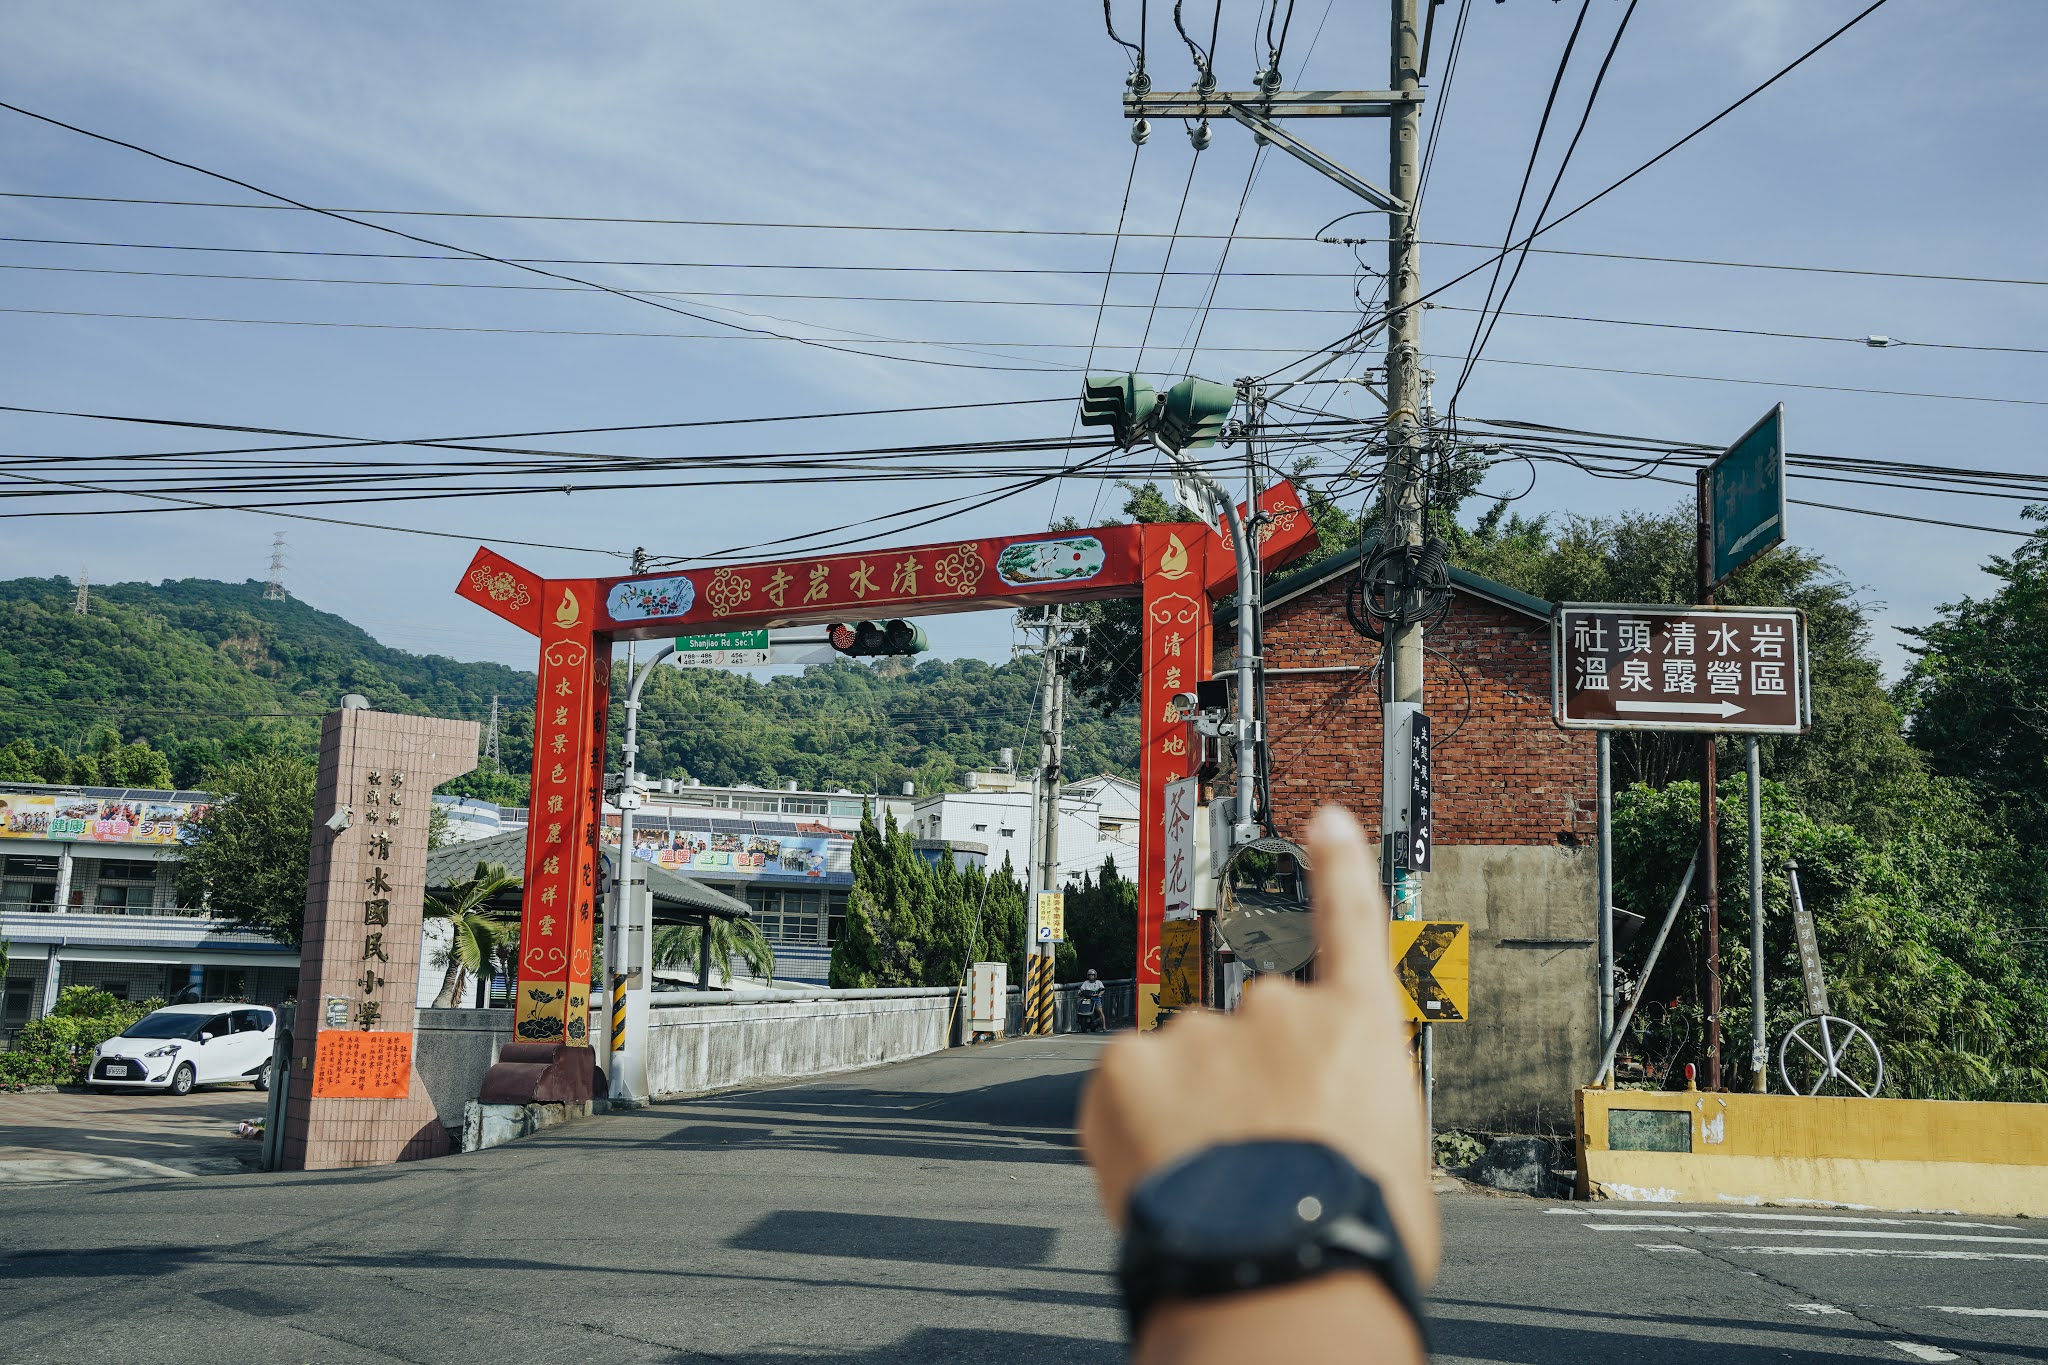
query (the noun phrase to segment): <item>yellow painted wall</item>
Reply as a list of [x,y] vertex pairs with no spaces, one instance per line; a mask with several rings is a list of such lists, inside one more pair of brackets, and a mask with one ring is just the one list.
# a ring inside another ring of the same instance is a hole
[[[1893,1210],[1950,1210],[1985,1214],[2048,1216],[2048,1105],[1684,1092],[1640,1092],[1587,1089],[1578,1092],[1579,1181],[1581,1196],[1669,1202],[1827,1203]],[[1614,1151],[1608,1147],[1609,1114],[1618,1110],[1684,1111],[1690,1115],[1691,1152]]]

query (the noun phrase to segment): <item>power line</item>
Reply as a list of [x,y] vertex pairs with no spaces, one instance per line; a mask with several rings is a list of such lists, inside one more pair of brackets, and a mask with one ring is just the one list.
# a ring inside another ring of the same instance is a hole
[[[789,263],[591,258],[507,257],[502,260],[515,265],[589,265],[707,270],[777,270],[867,273],[1054,276],[1100,277],[1104,271],[1081,268],[1012,266],[887,265],[796,262]],[[471,264],[481,263],[478,257],[460,254],[370,252],[345,250],[125,242],[104,240],[0,235],[0,242],[113,249],[356,259],[450,261]],[[1349,278],[1349,272],[1314,270],[1232,272],[1237,278],[1295,278],[1318,279]],[[1181,234],[1181,240],[1222,240],[1222,234]],[[1128,236],[1168,240],[1172,234],[1131,232]],[[1182,270],[1168,274],[1187,276],[1207,276],[1207,270]],[[1124,274],[1151,276],[1153,271],[1125,269]],[[1289,237],[1263,240],[1299,241],[1303,239]]]
[[[1883,6],[1888,0],[1874,0],[1866,7],[1779,70],[1688,133],[1578,205],[1548,223],[1540,223],[1516,246],[1522,245],[1564,224],[1651,169],[1778,83]],[[1425,302],[1472,277],[1499,258],[1496,254],[1404,305],[1410,308]],[[1369,319],[1351,332],[1292,363],[1299,364],[1346,347],[1375,322],[1385,322],[1385,313],[1378,319]],[[1268,380],[1289,367],[1284,365],[1259,377]]]
[[[1092,367],[1115,273],[1116,261],[1123,240],[1122,231],[1126,219],[1142,144],[1134,141],[1130,164],[1118,214],[1118,233],[1113,239],[1086,356],[1082,368],[1084,376]],[[1056,520],[1064,481],[1055,484],[1051,507],[1048,513],[1048,526]],[[1104,17],[1112,38],[1121,43],[1125,41],[1116,35],[1110,15],[1110,0],[1104,0]],[[1078,432],[1079,408],[1076,404],[1070,420],[1070,439]],[[1138,64],[1137,69],[1142,69],[1143,49],[1133,47]]]
[[800,338],[770,329],[733,322],[598,282],[413,233],[368,219],[317,208],[239,178],[0,100],[0,109],[100,142],[132,151],[163,163],[212,178],[309,212],[423,245],[577,285],[741,333],[776,338],[824,350],[870,358],[888,359],[948,368],[988,368],[928,357],[897,356],[816,338]]
[[[1595,76],[1575,130],[1556,169],[1550,187],[1533,220],[1540,227],[1554,200],[1573,157],[1580,143],[1623,37],[1636,9],[1637,0],[1629,0]],[[1475,329],[1475,340],[1447,407],[1455,414],[1458,398],[1476,363],[1483,353],[1527,262],[1528,252],[1526,243],[1516,260],[1492,319],[1485,322],[1483,335]],[[1534,151],[1532,147],[1532,168],[1534,164]]]
[[[1581,8],[1576,17],[1557,65],[1542,109],[1499,253],[1494,256],[1486,295],[1481,307],[1481,323],[1475,328],[1448,407],[1455,412],[1456,401],[1482,342],[1486,315],[1492,306],[1505,262],[1512,253],[1514,233],[1539,159],[1543,141],[1577,42],[1590,11],[1592,0],[1582,0]],[[1535,221],[1540,225],[1542,217],[1540,210]]]
[[[1179,238],[1179,231],[1189,197],[1195,173],[1200,161],[1200,153],[1198,149],[1191,157],[1188,173],[1176,212],[1173,232],[1169,238],[1163,263],[1155,289],[1155,293],[1132,369],[1141,369],[1153,322],[1156,315],[1173,252]],[[1176,0],[1175,21],[1179,27],[1179,0]]]
[[[1748,385],[1890,397],[2029,406],[2048,406],[2048,399],[2039,399],[1902,390],[1805,383],[1779,379],[1758,379],[1694,374],[1557,362],[1545,362],[1484,356],[1481,363],[1513,366],[1744,385]],[[1449,361],[1456,357],[1438,355],[1431,358]]]

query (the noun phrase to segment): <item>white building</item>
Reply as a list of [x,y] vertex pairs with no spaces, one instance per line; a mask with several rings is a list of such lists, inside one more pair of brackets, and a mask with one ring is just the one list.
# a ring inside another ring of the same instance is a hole
[[0,783],[0,939],[9,943],[9,963],[0,984],[0,1038],[45,1013],[63,987],[87,984],[126,1000],[169,999],[189,990],[206,1000],[239,999],[276,1005],[298,987],[298,951],[179,903],[174,882],[186,823],[212,800],[205,792],[135,790]]
[[[1013,873],[1028,885],[1034,870],[1034,819],[1037,806],[1033,781],[1013,772],[968,772],[965,791],[918,798],[905,828],[917,839],[985,849],[985,866],[999,869],[1007,856]],[[1058,837],[1059,877],[1061,884],[1098,873],[1106,859],[1114,860],[1120,876],[1135,879],[1137,867],[1138,787],[1133,781],[1105,774],[1062,786]]]

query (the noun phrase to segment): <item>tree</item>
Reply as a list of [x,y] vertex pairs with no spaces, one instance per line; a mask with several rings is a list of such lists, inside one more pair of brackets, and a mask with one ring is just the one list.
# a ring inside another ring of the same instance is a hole
[[449,898],[427,896],[423,909],[425,918],[447,922],[450,929],[450,943],[436,954],[435,964],[444,967],[444,978],[433,1005],[437,1008],[453,1008],[462,999],[467,976],[483,972],[491,964],[504,939],[508,926],[505,920],[488,912],[489,904],[504,891],[521,886],[523,879],[499,865],[479,861],[472,877],[449,888]]
[[[2039,950],[2021,918],[1995,895],[2018,855],[1981,817],[1961,784],[1925,776],[1917,781],[1907,815],[1880,848],[1849,826],[1817,820],[1803,812],[1784,785],[1767,781],[1763,789],[1766,932],[1767,1032],[1772,1047],[1805,1012],[1789,904],[1786,862],[1796,857],[1804,902],[1814,916],[1833,1011],[1862,1025],[1877,1039],[1887,1058],[1887,1093],[1925,1098],[2040,1101],[2048,1096],[2048,1043],[2035,1024],[2048,1010]],[[1696,784],[1680,781],[1660,791],[1635,785],[1617,796],[1615,819],[1616,898],[1625,907],[1658,923],[1697,845],[1699,796]],[[1731,1089],[1747,1088],[1751,1011],[1745,779],[1737,776],[1719,785],[1724,1065]],[[1667,1052],[1697,1058],[1701,1032],[1693,990],[1700,950],[1699,917],[1686,915],[1655,975],[1641,986],[1645,999],[1680,1002],[1664,1028],[1683,1031]]]
[[[772,983],[775,957],[774,950],[752,918],[729,919],[709,916],[711,966],[728,985],[734,980],[733,964],[735,957],[743,962],[752,976]],[[700,965],[705,925],[688,923],[664,926],[655,930],[653,945],[654,966],[669,969],[688,968],[694,972]]]
[[977,867],[958,872],[949,851],[935,866],[919,855],[910,837],[888,818],[878,827],[870,806],[853,843],[854,884],[842,935],[833,950],[829,982],[836,988],[962,986],[971,961],[1000,960],[1009,964],[1014,979],[1021,979],[1024,948],[1024,894],[1008,863],[992,874]]
[[1060,954],[1059,975],[1061,980],[1077,980],[1091,966],[1102,979],[1121,979],[1135,976],[1137,931],[1137,886],[1119,875],[1113,858],[1106,858],[1098,876],[1083,875],[1078,882],[1069,882],[1065,891],[1067,943],[1072,952]]
[[[1142,637],[1140,603],[1136,598],[1118,598],[1102,601],[1064,606],[1065,619],[1086,625],[1086,648],[1079,660],[1066,666],[1068,683],[1077,697],[1105,719],[1135,709],[1140,687]],[[1121,483],[1127,494],[1122,510],[1132,523],[1149,524],[1187,520],[1186,514],[1168,501],[1155,484]],[[1045,608],[1019,610],[1020,621],[1042,619]],[[1079,529],[1070,519],[1060,529]]]
[[[1934,771],[1968,782],[2014,836],[2036,843],[2048,828],[2048,529],[2036,532],[2011,555],[1994,557],[1985,568],[2000,585],[1989,597],[1945,604],[1933,624],[1905,632],[1916,640],[1915,661],[1896,691],[1910,718],[1910,737],[1926,754]],[[2027,514],[2036,521],[2048,520],[2048,509],[2032,507]]]
[[[1869,618],[1854,589],[1821,557],[1783,545],[1745,567],[1716,590],[1719,603],[1795,607],[1805,611],[1811,659],[1813,726],[1806,735],[1767,738],[1761,748],[1766,776],[1782,781],[1810,812],[1882,839],[1902,808],[1902,795],[1919,773],[1920,761],[1904,738],[1899,710],[1885,691],[1870,646]],[[1546,517],[1512,516],[1501,502],[1470,529],[1452,534],[1453,559],[1465,568],[1548,600],[1680,604],[1695,601],[1695,522],[1689,507],[1666,513],[1630,513],[1614,518],[1568,518],[1555,529]],[[1619,732],[1614,739],[1617,787],[1638,781],[1657,787],[1699,774],[1697,739],[1649,732]],[[1724,760],[1736,763],[1740,748],[1731,742],[1723,747]]]
[[296,755],[277,753],[229,764],[213,784],[214,801],[201,818],[186,825],[190,836],[178,873],[178,895],[187,904],[205,904],[216,915],[296,947],[302,934],[314,809],[315,767]]

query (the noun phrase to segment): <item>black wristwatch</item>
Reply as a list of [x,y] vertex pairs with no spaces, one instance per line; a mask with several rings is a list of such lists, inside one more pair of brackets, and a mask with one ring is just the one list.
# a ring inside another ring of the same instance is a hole
[[1307,1141],[1252,1141],[1209,1147],[1164,1167],[1141,1182],[1132,1194],[1119,1274],[1133,1340],[1149,1312],[1162,1301],[1206,1298],[1300,1281],[1337,1269],[1361,1268],[1379,1276],[1423,1332],[1424,1324],[1412,1267],[1376,1183],[1330,1146]]

